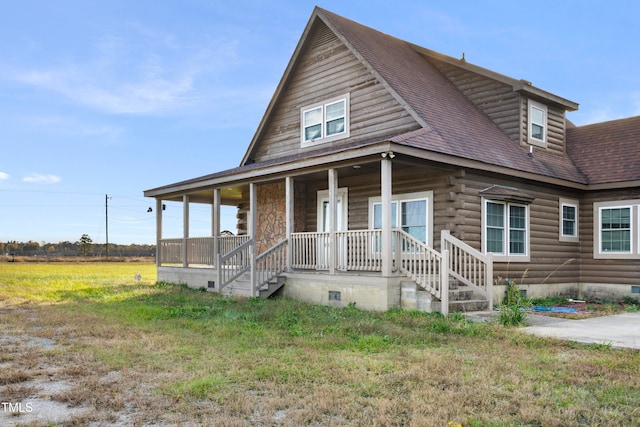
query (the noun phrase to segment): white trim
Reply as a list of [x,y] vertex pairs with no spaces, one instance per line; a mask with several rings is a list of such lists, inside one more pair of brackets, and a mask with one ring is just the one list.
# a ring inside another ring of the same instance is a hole
[[[303,107],[300,110],[300,135],[301,147],[309,147],[337,140],[347,138],[350,136],[350,128],[349,124],[350,120],[350,94],[346,92],[346,94]],[[326,111],[327,106],[338,103],[340,102],[344,102],[344,127],[343,131],[329,136],[325,135],[327,122]],[[319,109],[322,116],[320,125],[321,125],[320,137],[306,140],[305,135],[305,113],[309,112],[318,109]]]
[[[639,220],[640,200],[637,199],[633,200],[625,200],[593,203],[593,219],[594,217],[593,230],[594,235],[593,244],[593,255],[594,259],[640,259],[640,233]],[[602,252],[601,247],[601,243],[602,231],[601,227],[602,221],[602,213],[603,209],[623,209],[626,208],[630,209],[630,252]]]
[[[398,194],[392,194],[391,203],[396,203],[396,219],[398,223],[395,227],[401,227],[401,202],[426,200],[426,212],[427,216],[426,221],[426,245],[433,248],[433,191],[421,191],[423,192],[418,192]],[[380,195],[375,197],[370,197],[368,203],[369,209],[368,207],[369,216],[368,221],[370,229],[374,229],[374,205],[381,204],[382,202]]]
[[[564,242],[569,242],[574,243],[579,242],[579,201],[576,199],[559,198],[559,241]],[[575,227],[573,235],[568,235],[564,234],[564,219],[563,212],[565,206],[569,207],[573,207],[575,210]]]
[[[527,116],[527,140],[528,144],[544,148],[548,147],[547,146],[548,122],[548,109],[546,105],[537,102],[530,99],[528,99]],[[541,139],[533,137],[533,125],[536,124],[543,127],[543,134]],[[534,109],[540,111],[543,115],[543,123],[534,122],[532,118]]]
[[[494,200],[487,198],[482,198],[481,210],[482,240],[481,244],[483,253],[492,255],[495,262],[530,262],[530,233],[531,229],[530,222],[530,212],[529,205],[525,204],[507,202],[498,200]],[[487,252],[487,235],[486,210],[487,203],[500,204],[504,206],[503,245],[503,253]],[[509,220],[509,206],[515,206],[525,208],[525,220],[526,224],[525,235],[525,254],[509,254],[509,247],[510,245],[509,234],[510,225]]]
[[[348,231],[348,190],[347,186],[342,188],[338,188],[338,192],[337,196],[340,201],[341,207],[341,212],[338,213],[341,217],[339,223],[340,227],[336,224],[337,231]],[[323,203],[329,201],[329,190],[319,190],[317,193],[317,232],[322,232],[323,208]]]

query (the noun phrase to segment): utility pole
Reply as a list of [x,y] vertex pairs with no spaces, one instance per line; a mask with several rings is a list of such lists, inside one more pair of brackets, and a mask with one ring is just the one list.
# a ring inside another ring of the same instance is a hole
[[106,261],[110,260],[109,259],[109,250],[108,229],[108,200],[109,198],[107,194],[105,194],[105,221],[106,241]]

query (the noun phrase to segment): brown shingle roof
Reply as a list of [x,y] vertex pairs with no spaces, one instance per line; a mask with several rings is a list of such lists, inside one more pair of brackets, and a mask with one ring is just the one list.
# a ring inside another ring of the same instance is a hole
[[412,132],[404,137],[395,138],[391,141],[441,153],[476,160],[484,163],[586,184],[586,180],[568,157],[537,150],[534,156],[528,156],[528,148],[515,143],[469,100],[442,74],[407,42],[380,32],[322,9],[317,9],[318,15],[347,42],[390,87],[422,121],[425,127],[422,131]]
[[587,178],[590,184],[601,184],[640,180],[640,116],[571,128],[567,129],[567,152],[579,169]]

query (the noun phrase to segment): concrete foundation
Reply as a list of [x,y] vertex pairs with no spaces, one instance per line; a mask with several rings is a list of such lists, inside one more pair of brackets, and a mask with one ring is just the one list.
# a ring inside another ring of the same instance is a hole
[[164,267],[162,266],[157,268],[157,278],[158,282],[163,282],[179,284],[185,284],[189,287],[194,289],[207,288],[215,282],[216,278],[216,273],[215,269],[207,268],[195,268],[173,267]]
[[[382,311],[394,308],[413,309],[429,312],[440,312],[440,302],[434,299],[428,292],[417,290],[415,283],[399,276],[385,277],[374,274],[359,274],[347,273],[331,275],[324,272],[291,272],[285,274],[284,296],[314,304],[345,307],[352,303],[362,309]],[[526,298],[542,298],[550,296],[559,296],[584,300],[605,300],[620,301],[626,298],[640,299],[640,285],[603,284],[599,283],[570,283],[568,284],[546,284],[518,285],[519,289],[526,291]],[[194,289],[205,288],[217,290],[215,269],[191,267],[158,267],[158,282],[182,283]],[[494,305],[498,305],[504,297],[505,286],[493,286]]]
[[286,279],[284,290],[284,296],[314,304],[327,305],[338,307],[345,307],[352,303],[358,308],[369,310],[383,311],[394,308],[399,308],[401,304],[400,287],[400,277],[382,277],[378,275],[358,275],[354,274],[334,275],[323,273],[285,273]]

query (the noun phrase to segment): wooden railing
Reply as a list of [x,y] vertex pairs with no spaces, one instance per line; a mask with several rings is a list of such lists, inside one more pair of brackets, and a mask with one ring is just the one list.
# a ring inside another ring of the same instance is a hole
[[[380,248],[381,230],[356,230],[352,231],[339,231],[335,233],[336,239],[336,269],[346,271],[381,271],[382,265]],[[292,268],[326,270],[330,269],[330,233],[325,232],[321,233],[293,233],[290,246],[292,253]]]
[[187,265],[196,265],[213,266],[215,265],[216,255],[214,252],[214,237],[195,237],[195,238],[186,238],[187,248]]
[[292,268],[301,269],[312,269],[329,270],[329,233],[293,233],[290,245],[292,253]]
[[[185,239],[187,246],[187,265],[200,265],[210,267],[216,267],[217,255],[214,251],[214,237],[196,237],[186,239],[178,238],[164,239],[160,240],[159,255],[160,253],[160,264],[183,264],[183,246]],[[243,243],[251,238],[246,235],[239,235],[235,236],[218,236],[219,253],[224,254],[231,252]]]
[[285,239],[256,257],[256,266],[255,270],[256,274],[254,294],[257,294],[262,287],[266,285],[280,274],[286,270],[287,254],[288,241]]
[[183,239],[179,238],[173,239],[161,239],[158,250],[160,265],[165,264],[183,264]]
[[226,254],[232,251],[238,247],[242,244],[250,240],[250,236],[246,235],[234,235],[230,236],[219,236],[218,240],[219,250],[220,254]]
[[493,310],[493,263],[491,254],[486,255],[475,249],[451,235],[447,229],[441,232],[441,248],[449,252],[448,266],[450,275],[462,283],[473,288],[486,297],[489,304],[489,310]]
[[441,254],[436,251],[402,230],[394,230],[396,245],[396,257],[401,273],[410,278],[441,301],[441,313],[446,316],[448,313],[449,288],[448,251],[444,249]]
[[336,267],[338,270],[361,271],[375,271],[377,272],[382,270],[382,261],[380,248],[382,234],[381,230],[355,230],[353,231],[342,231],[336,232],[336,246],[337,250]]
[[217,270],[218,274],[218,292],[242,275],[246,272],[250,270],[254,251],[254,240],[252,239],[246,241],[230,252],[226,254],[218,256]]

